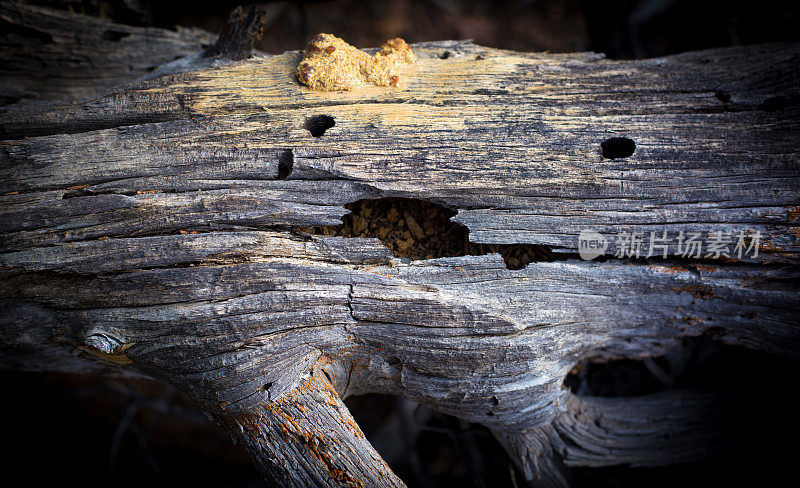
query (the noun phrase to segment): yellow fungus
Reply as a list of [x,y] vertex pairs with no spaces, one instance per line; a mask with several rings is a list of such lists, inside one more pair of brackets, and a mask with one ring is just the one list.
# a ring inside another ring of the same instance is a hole
[[410,46],[401,38],[388,39],[375,55],[371,56],[333,35],[321,33],[312,38],[301,61],[296,70],[297,79],[313,90],[324,91],[345,91],[352,90],[366,83],[370,83],[380,86],[397,86],[399,81],[398,64],[413,63],[415,58]]

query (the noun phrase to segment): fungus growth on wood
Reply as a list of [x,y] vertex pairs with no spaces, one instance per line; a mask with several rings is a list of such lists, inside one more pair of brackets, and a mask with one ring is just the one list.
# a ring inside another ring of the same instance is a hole
[[349,91],[367,83],[383,86],[397,86],[399,81],[398,68],[400,64],[414,63],[415,57],[409,45],[401,38],[388,39],[374,57],[331,34],[320,33],[312,38],[307,48],[303,59],[296,69],[296,75],[299,81],[313,90],[324,91]]

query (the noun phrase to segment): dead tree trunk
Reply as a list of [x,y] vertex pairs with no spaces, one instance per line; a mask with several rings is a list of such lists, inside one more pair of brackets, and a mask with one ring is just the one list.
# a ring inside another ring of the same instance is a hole
[[[788,357],[798,356],[798,270],[800,195],[799,80],[800,46],[787,44],[720,49],[638,61],[610,61],[594,53],[562,54],[516,53],[456,41],[414,45],[419,60],[404,72],[398,87],[369,87],[350,92],[318,93],[299,85],[292,74],[302,53],[252,57],[241,61],[209,60],[193,36],[116,25],[75,15],[5,3],[1,11],[7,30],[0,50],[7,107],[0,117],[0,352],[0,365],[21,369],[106,370],[151,376],[181,388],[243,441],[266,476],[281,486],[403,486],[368,443],[340,399],[370,391],[397,394],[491,428],[529,477],[543,484],[565,484],[561,466],[652,465],[693,459],[715,432],[703,429],[717,400],[712,393],[677,391],[628,399],[597,399],[574,395],[562,385],[565,376],[580,360],[655,356],[687,337],[712,335],[719,340]],[[649,259],[629,257],[614,239],[599,262],[578,259],[578,234],[585,228],[609,236],[631,232],[676,238]],[[676,235],[721,233],[762,235],[758,256],[683,256]],[[98,47],[74,56],[115,76],[82,78],[63,65],[68,26],[92,37]],[[187,56],[153,72],[172,74],[104,90],[148,75],[115,70],[143,53],[142,45],[153,49],[153,64]],[[390,205],[389,227],[371,233],[379,205]],[[17,51],[23,44],[42,60],[36,67]],[[454,216],[440,225],[424,221],[424,215]],[[58,86],[45,76],[53,70],[62,74]],[[414,253],[419,242],[430,243],[427,254]]]

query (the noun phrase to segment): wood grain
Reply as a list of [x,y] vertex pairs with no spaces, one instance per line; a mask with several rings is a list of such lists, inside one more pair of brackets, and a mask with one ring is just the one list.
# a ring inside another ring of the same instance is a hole
[[[705,336],[787,357],[798,356],[799,157],[798,120],[798,45],[766,45],[713,50],[639,61],[613,61],[596,54],[517,53],[451,41],[413,45],[420,60],[404,72],[398,88],[368,87],[351,92],[316,93],[299,85],[293,75],[300,52],[193,69],[123,86],[87,102],[41,107],[24,103],[0,115],[0,284],[3,366],[26,369],[99,368],[151,376],[181,388],[243,440],[266,476],[282,486],[401,486],[366,441],[338,397],[373,392],[398,394],[492,429],[534,482],[544,485],[567,485],[564,466],[653,465],[693,460],[717,438],[711,421],[721,400],[706,392],[674,391],[630,401],[578,397],[562,386],[565,375],[581,360],[653,357],[691,337]],[[467,227],[472,242],[546,245],[563,257],[510,271],[498,254],[414,260],[396,258],[376,239],[316,235],[306,229],[339,224],[349,202],[392,197],[426,200],[458,210],[453,220]],[[757,258],[736,261],[679,259],[672,246],[668,260],[615,259],[612,244],[604,262],[582,261],[576,257],[578,232],[585,227],[602,232],[762,232],[766,242]],[[632,157],[604,159],[600,144],[614,135],[636,141]],[[305,127],[310,117],[331,116],[336,123],[317,138]],[[659,429],[695,436],[676,445],[664,442]],[[155,49],[165,34],[142,40]],[[40,86],[42,97],[66,97]]]

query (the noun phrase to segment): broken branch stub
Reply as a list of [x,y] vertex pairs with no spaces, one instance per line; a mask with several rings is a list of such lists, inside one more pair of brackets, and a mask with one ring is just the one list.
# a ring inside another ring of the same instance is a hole
[[225,422],[231,432],[243,442],[264,474],[272,481],[282,487],[303,488],[313,486],[358,488],[362,487],[397,488],[406,486],[390,469],[368,441],[328,380],[319,370],[315,370],[309,379],[277,400],[257,405],[234,417],[226,418]]
[[223,26],[214,45],[208,48],[204,54],[208,57],[216,57],[234,60],[240,60],[245,59],[251,55],[256,45],[262,38],[265,21],[264,13],[255,6],[250,6],[246,13],[241,6],[232,10],[227,21]]

